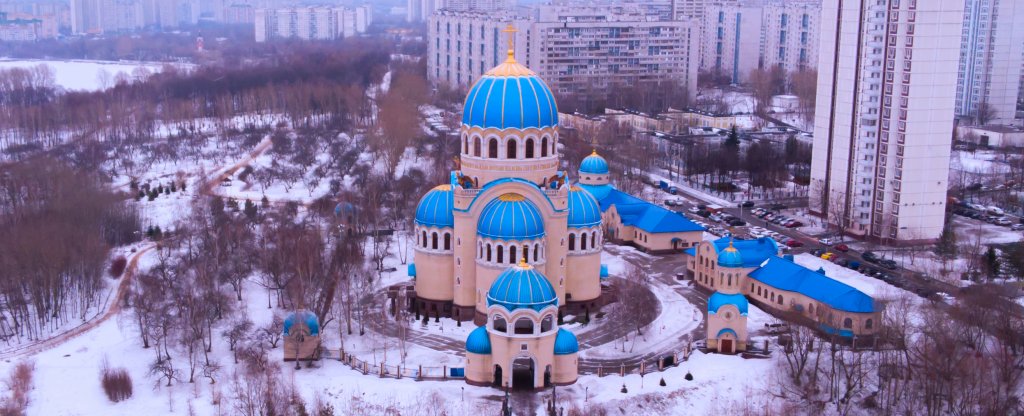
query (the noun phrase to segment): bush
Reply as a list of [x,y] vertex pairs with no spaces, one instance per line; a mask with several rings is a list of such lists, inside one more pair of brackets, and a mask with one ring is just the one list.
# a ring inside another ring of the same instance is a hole
[[127,264],[127,259],[123,256],[119,256],[113,260],[110,266],[109,271],[111,277],[115,279],[119,278],[124,272],[126,268]]
[[29,392],[32,388],[32,381],[34,369],[34,364],[30,362],[21,362],[15,366],[6,382],[8,389],[8,394],[4,397],[0,397],[0,415],[6,416],[25,415],[29,402]]
[[105,364],[101,371],[101,381],[102,387],[108,399],[115,403],[126,400],[132,396],[133,392],[132,380],[126,369],[122,368],[110,368]]

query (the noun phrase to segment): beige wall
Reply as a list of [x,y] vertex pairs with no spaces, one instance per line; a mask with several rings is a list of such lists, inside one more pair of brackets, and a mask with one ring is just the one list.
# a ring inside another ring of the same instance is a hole
[[720,307],[717,313],[706,312],[707,324],[707,343],[709,348],[717,348],[717,334],[723,329],[731,329],[736,332],[738,338],[733,341],[736,341],[734,351],[745,351],[748,339],[747,316],[741,315],[737,306],[733,305],[725,305]]
[[574,383],[578,378],[578,354],[559,355],[554,355],[554,366],[552,374],[552,382],[561,385]]
[[620,241],[634,244],[646,251],[657,252],[673,250],[672,239],[677,238],[682,240],[676,250],[682,250],[702,241],[703,232],[699,231],[667,233],[648,233],[635,227],[622,224],[616,208],[613,204],[601,217],[608,230],[615,230],[615,238]]

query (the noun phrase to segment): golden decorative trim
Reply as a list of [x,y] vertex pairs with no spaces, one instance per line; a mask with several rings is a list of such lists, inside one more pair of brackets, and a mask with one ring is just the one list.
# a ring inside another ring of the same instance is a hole
[[505,202],[521,202],[526,200],[526,198],[519,194],[511,193],[507,193],[499,196],[499,200]]
[[443,184],[435,187],[431,190],[442,191],[450,191],[451,189],[451,185],[449,184]]

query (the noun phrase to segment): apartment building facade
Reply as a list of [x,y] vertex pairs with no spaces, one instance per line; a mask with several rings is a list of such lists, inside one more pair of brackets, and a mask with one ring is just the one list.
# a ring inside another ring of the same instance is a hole
[[365,33],[372,20],[372,12],[368,6],[361,6],[354,8],[316,6],[268,9],[256,9],[254,13],[255,29],[255,41],[260,42],[265,42],[271,39],[280,38],[294,38],[306,40],[324,40],[337,39],[354,36],[358,34]]
[[971,118],[974,123],[1008,124],[1016,118],[1016,109],[1020,91],[1021,68],[1024,51],[1024,2],[1017,0],[965,0],[957,90],[956,111],[957,115]]
[[826,0],[822,9],[822,21],[838,23],[821,33],[818,69],[818,84],[811,177],[810,210],[848,234],[878,240],[928,241],[938,239],[944,222],[955,96],[959,50],[964,0]]

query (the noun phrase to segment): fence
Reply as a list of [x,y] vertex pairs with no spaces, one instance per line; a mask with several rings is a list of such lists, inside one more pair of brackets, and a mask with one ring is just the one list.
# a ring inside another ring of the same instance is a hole
[[323,349],[322,358],[337,360],[357,371],[361,372],[365,375],[374,375],[396,379],[409,378],[417,380],[460,380],[464,378],[463,368],[443,366],[437,367],[425,367],[421,365],[389,365],[385,363],[372,363],[362,360],[351,354],[347,354],[342,350]]

